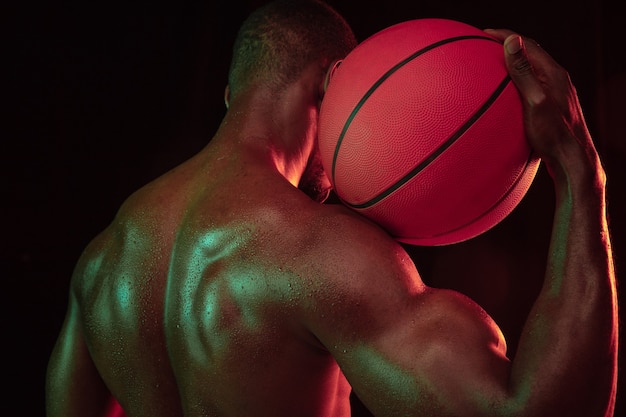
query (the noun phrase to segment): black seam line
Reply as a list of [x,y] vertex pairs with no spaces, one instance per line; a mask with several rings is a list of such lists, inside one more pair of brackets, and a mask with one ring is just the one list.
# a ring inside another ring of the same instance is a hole
[[[505,200],[517,186],[526,174],[531,163],[536,157],[535,152],[531,149],[525,165],[519,175],[502,196],[499,200],[477,217],[460,226],[458,226],[450,230],[433,235],[421,237],[420,239],[433,239],[452,233],[454,233],[466,227],[471,224],[476,222],[493,212],[494,208],[501,204],[501,202]],[[410,239],[413,237],[408,237],[396,236],[400,239]]]
[[507,75],[485,103],[473,114],[471,118],[446,141],[429,156],[393,185],[382,192],[372,199],[364,203],[358,204],[353,204],[343,201],[349,206],[358,209],[367,208],[377,203],[401,187],[413,177],[418,174],[462,136],[489,108],[501,94],[512,79]]
[[338,138],[334,152],[331,173],[332,180],[334,184],[336,162],[341,144],[350,125],[360,109],[377,88],[388,78],[399,69],[414,59],[427,52],[440,46],[457,41],[473,39],[481,39],[496,42],[500,42],[492,38],[486,36],[474,35],[469,35],[467,36],[462,36],[445,39],[430,45],[414,53],[397,64],[380,77],[365,94],[357,104],[348,118]]

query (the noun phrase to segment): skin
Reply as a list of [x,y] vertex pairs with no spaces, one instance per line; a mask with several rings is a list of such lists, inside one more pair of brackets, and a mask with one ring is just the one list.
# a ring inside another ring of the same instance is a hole
[[[124,203],[113,223],[86,248],[73,275],[68,312],[49,364],[47,383],[47,416],[104,416],[117,400],[128,416],[348,416],[350,386],[376,416],[611,416],[615,401],[617,340],[617,303],[604,196],[605,177],[567,73],[529,38],[516,53],[512,47],[521,38],[506,30],[488,31],[504,42],[506,63],[524,101],[528,141],[545,163],[554,180],[556,203],[553,233],[544,286],[527,321],[515,360],[506,357],[506,343],[496,324],[476,303],[456,292],[426,287],[406,252],[380,228],[342,206],[321,205],[296,188],[316,159],[315,140],[323,69],[313,66],[278,99],[271,91],[256,85],[234,98],[225,93],[229,109],[215,137],[198,155],[136,192]],[[329,187],[326,177],[312,175],[319,188]]]

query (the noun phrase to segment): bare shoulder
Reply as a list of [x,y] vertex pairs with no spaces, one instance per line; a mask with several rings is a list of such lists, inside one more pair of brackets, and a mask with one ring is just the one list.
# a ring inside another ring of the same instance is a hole
[[132,193],[120,206],[116,213],[112,214],[110,223],[87,244],[80,256],[72,276],[72,289],[80,299],[90,299],[98,293],[100,288],[106,285],[113,285],[113,281],[123,276],[130,277],[135,280],[141,280],[148,271],[157,271],[160,266],[155,263],[158,259],[166,261],[165,252],[171,245],[175,230],[177,218],[176,198],[167,199],[167,195],[161,192],[162,187],[151,183]]
[[314,296],[315,306],[311,324],[314,332],[339,331],[354,332],[364,325],[368,327],[367,331],[372,332],[376,322],[385,327],[385,317],[392,315],[397,305],[405,304],[410,299],[424,293],[425,287],[413,262],[401,245],[393,239],[380,227],[361,216],[342,206],[327,205],[322,208],[309,222],[307,228],[311,231],[308,240],[307,251],[302,254],[307,267],[302,271],[319,287]]
[[[324,266],[328,268],[327,272],[336,279],[345,279],[356,284],[361,283],[369,287],[374,284],[384,281],[394,280],[395,284],[411,291],[421,290],[423,285],[416,269],[410,257],[401,245],[379,226],[347,208],[337,205],[327,205],[315,220],[314,225],[318,240],[314,246],[325,261]],[[337,273],[342,274],[338,278]]]
[[380,227],[346,208],[333,207],[323,213],[319,221],[327,225],[318,229],[321,235],[314,255],[323,261],[320,266],[325,284],[344,299],[352,301],[342,303],[360,307],[357,316],[363,317],[366,312],[373,318],[367,322],[370,329],[377,323],[385,329],[392,327],[388,321],[398,318],[406,311],[412,324],[422,323],[424,328],[442,328],[441,321],[445,320],[447,328],[468,329],[505,349],[504,340],[494,321],[478,304],[468,297],[455,291],[426,287],[413,261],[404,248]]

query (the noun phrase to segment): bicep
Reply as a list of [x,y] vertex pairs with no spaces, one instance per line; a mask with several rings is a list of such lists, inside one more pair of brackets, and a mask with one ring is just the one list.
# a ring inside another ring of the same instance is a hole
[[506,397],[510,364],[506,356],[504,339],[494,322],[479,306],[460,294],[443,290],[427,289],[406,299],[398,299],[399,304],[392,309],[376,307],[376,323],[370,321],[371,325],[381,330],[373,332],[364,332],[361,337],[356,337],[353,344],[343,352],[333,352],[353,388],[359,397],[375,415],[406,415],[410,413],[425,415],[490,415]]
[[308,328],[334,357],[357,395],[375,415],[395,416],[418,415],[497,415],[502,407],[514,404],[508,392],[510,367],[503,336],[493,320],[473,301],[457,292],[429,288],[424,285],[410,257],[398,244],[376,229],[361,224],[341,230],[343,238],[334,243],[332,233],[325,243],[326,268],[319,274],[324,280],[306,317]]
[[66,417],[77,416],[105,416],[114,400],[100,377],[95,365],[92,360],[83,336],[78,306],[75,299],[71,294],[69,304],[65,319],[49,360],[46,378],[46,410],[48,417],[62,416]]

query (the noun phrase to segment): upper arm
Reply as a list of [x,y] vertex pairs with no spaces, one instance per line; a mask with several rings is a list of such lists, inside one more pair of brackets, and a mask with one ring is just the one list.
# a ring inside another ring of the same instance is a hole
[[[356,255],[344,252],[340,256],[359,258],[358,263],[334,261],[334,277],[328,278],[333,284],[327,286],[341,302],[329,303],[322,298],[316,309],[325,311],[312,326],[312,331],[333,355],[356,393],[366,406],[376,415],[394,416],[399,415],[493,415],[506,401],[510,367],[503,336],[494,322],[476,303],[456,292],[427,288],[421,281],[411,261],[401,248],[376,241],[376,248],[359,247]],[[336,265],[344,265],[339,271]]]
[[389,362],[408,372],[415,408],[425,413],[437,411],[433,414],[461,416],[466,415],[496,415],[499,407],[503,406],[508,398],[508,383],[511,363],[506,356],[506,344],[500,330],[489,316],[475,303],[461,294],[447,290],[427,289],[423,293],[413,296],[413,300],[394,317],[387,317],[387,321],[392,322],[387,331],[374,336],[370,341],[372,348],[388,358]]
[[115,402],[101,378],[92,360],[83,336],[78,304],[74,295],[70,293],[70,299],[65,319],[49,360],[46,378],[46,413],[48,417],[99,416],[111,415]]
[[476,305],[459,294],[447,291],[430,289],[399,307],[391,314],[378,316],[388,328],[380,332],[372,333],[365,332],[364,337],[353,344],[349,350],[351,355],[335,354],[345,374],[361,400],[376,414],[379,410],[381,415],[405,415],[409,412],[421,415],[491,415],[507,396],[507,384],[510,365],[505,353],[504,341],[496,326]]

